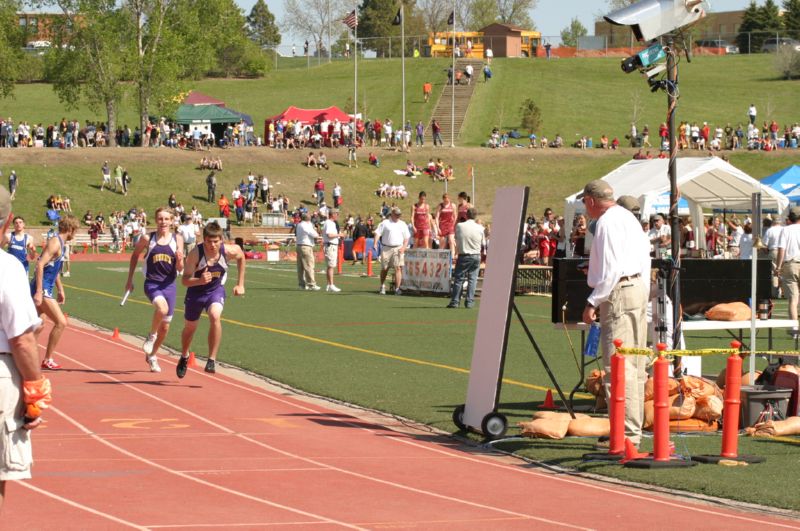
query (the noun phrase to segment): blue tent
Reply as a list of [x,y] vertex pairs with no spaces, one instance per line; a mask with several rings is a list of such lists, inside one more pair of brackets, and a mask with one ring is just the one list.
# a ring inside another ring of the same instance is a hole
[[761,183],[770,187],[777,191],[786,195],[793,202],[800,200],[800,189],[797,188],[800,184],[800,165],[792,165],[762,179]]

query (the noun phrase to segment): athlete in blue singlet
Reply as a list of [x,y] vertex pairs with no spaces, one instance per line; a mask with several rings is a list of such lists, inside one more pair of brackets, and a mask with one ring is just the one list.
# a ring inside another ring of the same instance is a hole
[[215,362],[221,340],[222,329],[221,324],[221,316],[225,299],[224,283],[226,279],[229,261],[236,260],[238,270],[238,279],[233,291],[235,296],[244,295],[245,263],[244,254],[239,246],[234,244],[223,245],[223,231],[218,223],[212,222],[207,224],[203,231],[203,242],[192,250],[187,257],[182,279],[182,284],[188,288],[185,299],[185,325],[182,334],[182,355],[175,372],[180,379],[184,377],[188,366],[189,350],[200,316],[204,310],[207,314],[210,322],[208,339],[209,351],[205,371],[211,373],[215,373]]
[[176,297],[176,288],[175,281],[178,271],[183,270],[183,238],[179,235],[175,235],[172,231],[174,216],[172,210],[166,207],[160,207],[155,214],[157,230],[140,238],[135,245],[131,259],[125,291],[133,291],[133,277],[140,255],[146,253],[143,271],[145,275],[144,292],[153,305],[154,309],[150,332],[142,346],[151,372],[161,372],[156,355],[168,332],[174,312]]
[[[71,241],[78,227],[78,221],[72,214],[64,214],[58,224],[58,233],[48,240],[37,263],[34,276],[31,283],[31,291],[37,311],[41,317],[45,316],[54,322],[48,340],[45,358],[42,363],[42,368],[54,370],[62,367],[53,360],[53,353],[67,323],[64,315],[60,307],[66,300],[65,294],[59,274],[64,260],[66,242]],[[37,329],[37,337],[43,328]]]
[[1,246],[5,246],[9,254],[17,258],[23,264],[26,274],[29,270],[29,261],[35,258],[36,249],[33,241],[33,237],[25,232],[25,224],[24,219],[20,216],[15,216],[13,220],[14,231],[4,235]]

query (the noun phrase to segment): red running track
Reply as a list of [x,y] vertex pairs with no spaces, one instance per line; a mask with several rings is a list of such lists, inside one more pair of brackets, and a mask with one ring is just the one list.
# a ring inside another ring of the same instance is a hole
[[700,521],[705,529],[799,528],[797,521],[726,509],[623,487],[549,473],[516,459],[486,454],[449,438],[409,429],[395,429],[375,420],[357,417],[337,407],[279,390],[274,391],[220,374],[213,376],[192,369],[182,381],[174,375],[175,358],[161,356],[163,374],[150,374],[140,349],[109,338],[109,334],[71,326],[64,333],[57,358],[65,368],[52,375],[55,404],[46,414],[47,426],[34,431],[34,480],[9,483],[1,527],[8,529],[224,528],[247,529],[408,528],[435,529],[643,529],[643,518],[648,527],[695,528]]

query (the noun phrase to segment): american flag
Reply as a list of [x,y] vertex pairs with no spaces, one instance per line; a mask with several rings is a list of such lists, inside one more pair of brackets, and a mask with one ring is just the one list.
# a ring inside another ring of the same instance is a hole
[[354,10],[341,20],[343,23],[348,26],[351,30],[356,28],[358,24],[357,13],[356,15],[356,10]]

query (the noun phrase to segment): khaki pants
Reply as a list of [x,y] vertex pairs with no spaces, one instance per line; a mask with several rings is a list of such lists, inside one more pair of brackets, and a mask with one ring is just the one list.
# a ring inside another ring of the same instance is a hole
[[[606,374],[604,381],[607,403],[611,404],[610,382],[611,370],[611,356],[616,351],[612,341],[620,338],[623,342],[623,347],[645,348],[647,339],[647,327],[646,314],[649,290],[643,278],[638,278],[619,282],[612,290],[608,300],[600,305],[601,340],[604,366]],[[643,356],[625,356],[625,436],[638,446],[641,438],[644,410],[644,386],[647,378],[646,371],[647,358]]]
[[784,263],[780,272],[783,288],[784,295],[787,299],[789,311],[789,317],[796,319],[798,304],[800,301],[800,292],[798,288],[798,283],[800,283],[800,261],[791,260]]
[[297,266],[298,282],[300,287],[312,287],[316,285],[314,273],[315,260],[314,255],[314,250],[313,246],[307,245],[297,245]]

